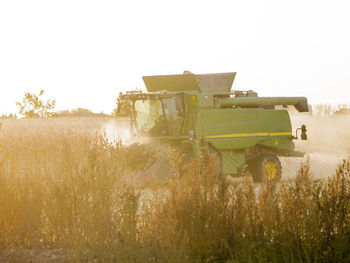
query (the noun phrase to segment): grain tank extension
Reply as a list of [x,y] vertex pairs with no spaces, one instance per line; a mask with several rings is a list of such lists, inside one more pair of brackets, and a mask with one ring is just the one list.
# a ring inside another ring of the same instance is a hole
[[236,74],[232,73],[204,74],[197,75],[192,73],[176,75],[148,76],[143,77],[148,93],[128,92],[118,97],[118,108],[126,102],[131,105],[132,111],[131,119],[133,132],[137,136],[145,136],[155,140],[177,145],[185,152],[199,158],[203,152],[216,152],[221,159],[221,173],[237,176],[244,175],[247,171],[252,174],[255,181],[267,180],[271,179],[276,180],[280,178],[282,170],[278,156],[301,157],[305,154],[296,150],[293,140],[297,138],[297,134],[300,130],[301,139],[306,140],[306,126],[298,128],[294,137],[288,111],[281,109],[275,109],[278,105],[286,107],[291,104],[300,112],[308,112],[308,105],[306,97],[259,97],[255,91],[239,91],[231,90]]

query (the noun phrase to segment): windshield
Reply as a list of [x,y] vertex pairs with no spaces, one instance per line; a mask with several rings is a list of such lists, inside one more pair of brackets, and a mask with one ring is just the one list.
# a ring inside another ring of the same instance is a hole
[[136,123],[138,130],[142,133],[159,134],[166,133],[162,129],[164,125],[164,120],[163,109],[162,104],[160,100],[136,100],[135,103],[135,117]]
[[182,125],[183,109],[182,98],[172,97],[164,98],[160,99],[156,99],[136,100],[134,105],[135,113],[135,118],[137,129],[140,133],[151,135],[173,135],[180,134]]

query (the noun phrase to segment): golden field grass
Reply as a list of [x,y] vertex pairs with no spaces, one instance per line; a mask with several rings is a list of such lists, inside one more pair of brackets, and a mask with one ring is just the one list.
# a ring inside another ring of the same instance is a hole
[[[143,145],[124,146],[120,143],[112,143],[100,135],[101,127],[110,120],[99,118],[63,118],[59,119],[41,119],[3,120],[0,135],[0,253],[13,249],[27,250],[64,249],[66,257],[55,259],[62,262],[343,262],[350,261],[350,162],[340,160],[337,172],[327,178],[314,180],[308,162],[295,171],[296,176],[279,184],[254,185],[248,177],[242,182],[231,183],[224,177],[217,177],[215,170],[217,164],[216,155],[205,156],[201,170],[196,161],[191,162],[185,169],[181,169],[181,157],[173,150],[169,156],[177,173],[164,185],[152,189],[146,196],[143,190],[127,188],[120,183],[123,178],[142,169],[150,157],[157,154],[154,149]],[[24,258],[19,255],[11,257],[11,262],[24,262]]]

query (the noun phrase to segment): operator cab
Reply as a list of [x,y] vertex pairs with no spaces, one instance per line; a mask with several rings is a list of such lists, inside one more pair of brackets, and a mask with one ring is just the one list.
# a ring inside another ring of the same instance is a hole
[[122,95],[121,99],[130,99],[132,102],[132,125],[137,134],[143,136],[167,136],[180,135],[184,120],[184,115],[185,111],[184,106],[184,97],[183,93],[173,93],[169,94],[157,93],[148,94],[140,93],[135,94],[130,94]]

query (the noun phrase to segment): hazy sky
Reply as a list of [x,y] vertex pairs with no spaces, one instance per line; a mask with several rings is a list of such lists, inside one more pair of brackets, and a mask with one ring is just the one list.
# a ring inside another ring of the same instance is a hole
[[141,75],[174,74],[189,70],[195,73],[227,72],[238,71],[234,89],[253,89],[263,96],[307,96],[310,103],[350,103],[350,0],[300,0],[286,1],[282,0],[198,1],[151,1],[91,1],[87,0],[33,1],[0,0],[0,113],[13,113],[17,111],[15,102],[22,99],[24,92],[39,92],[40,88],[46,91],[46,98],[56,98],[57,109],[88,108],[97,112],[111,112],[115,105],[117,94],[121,91],[144,87]]

